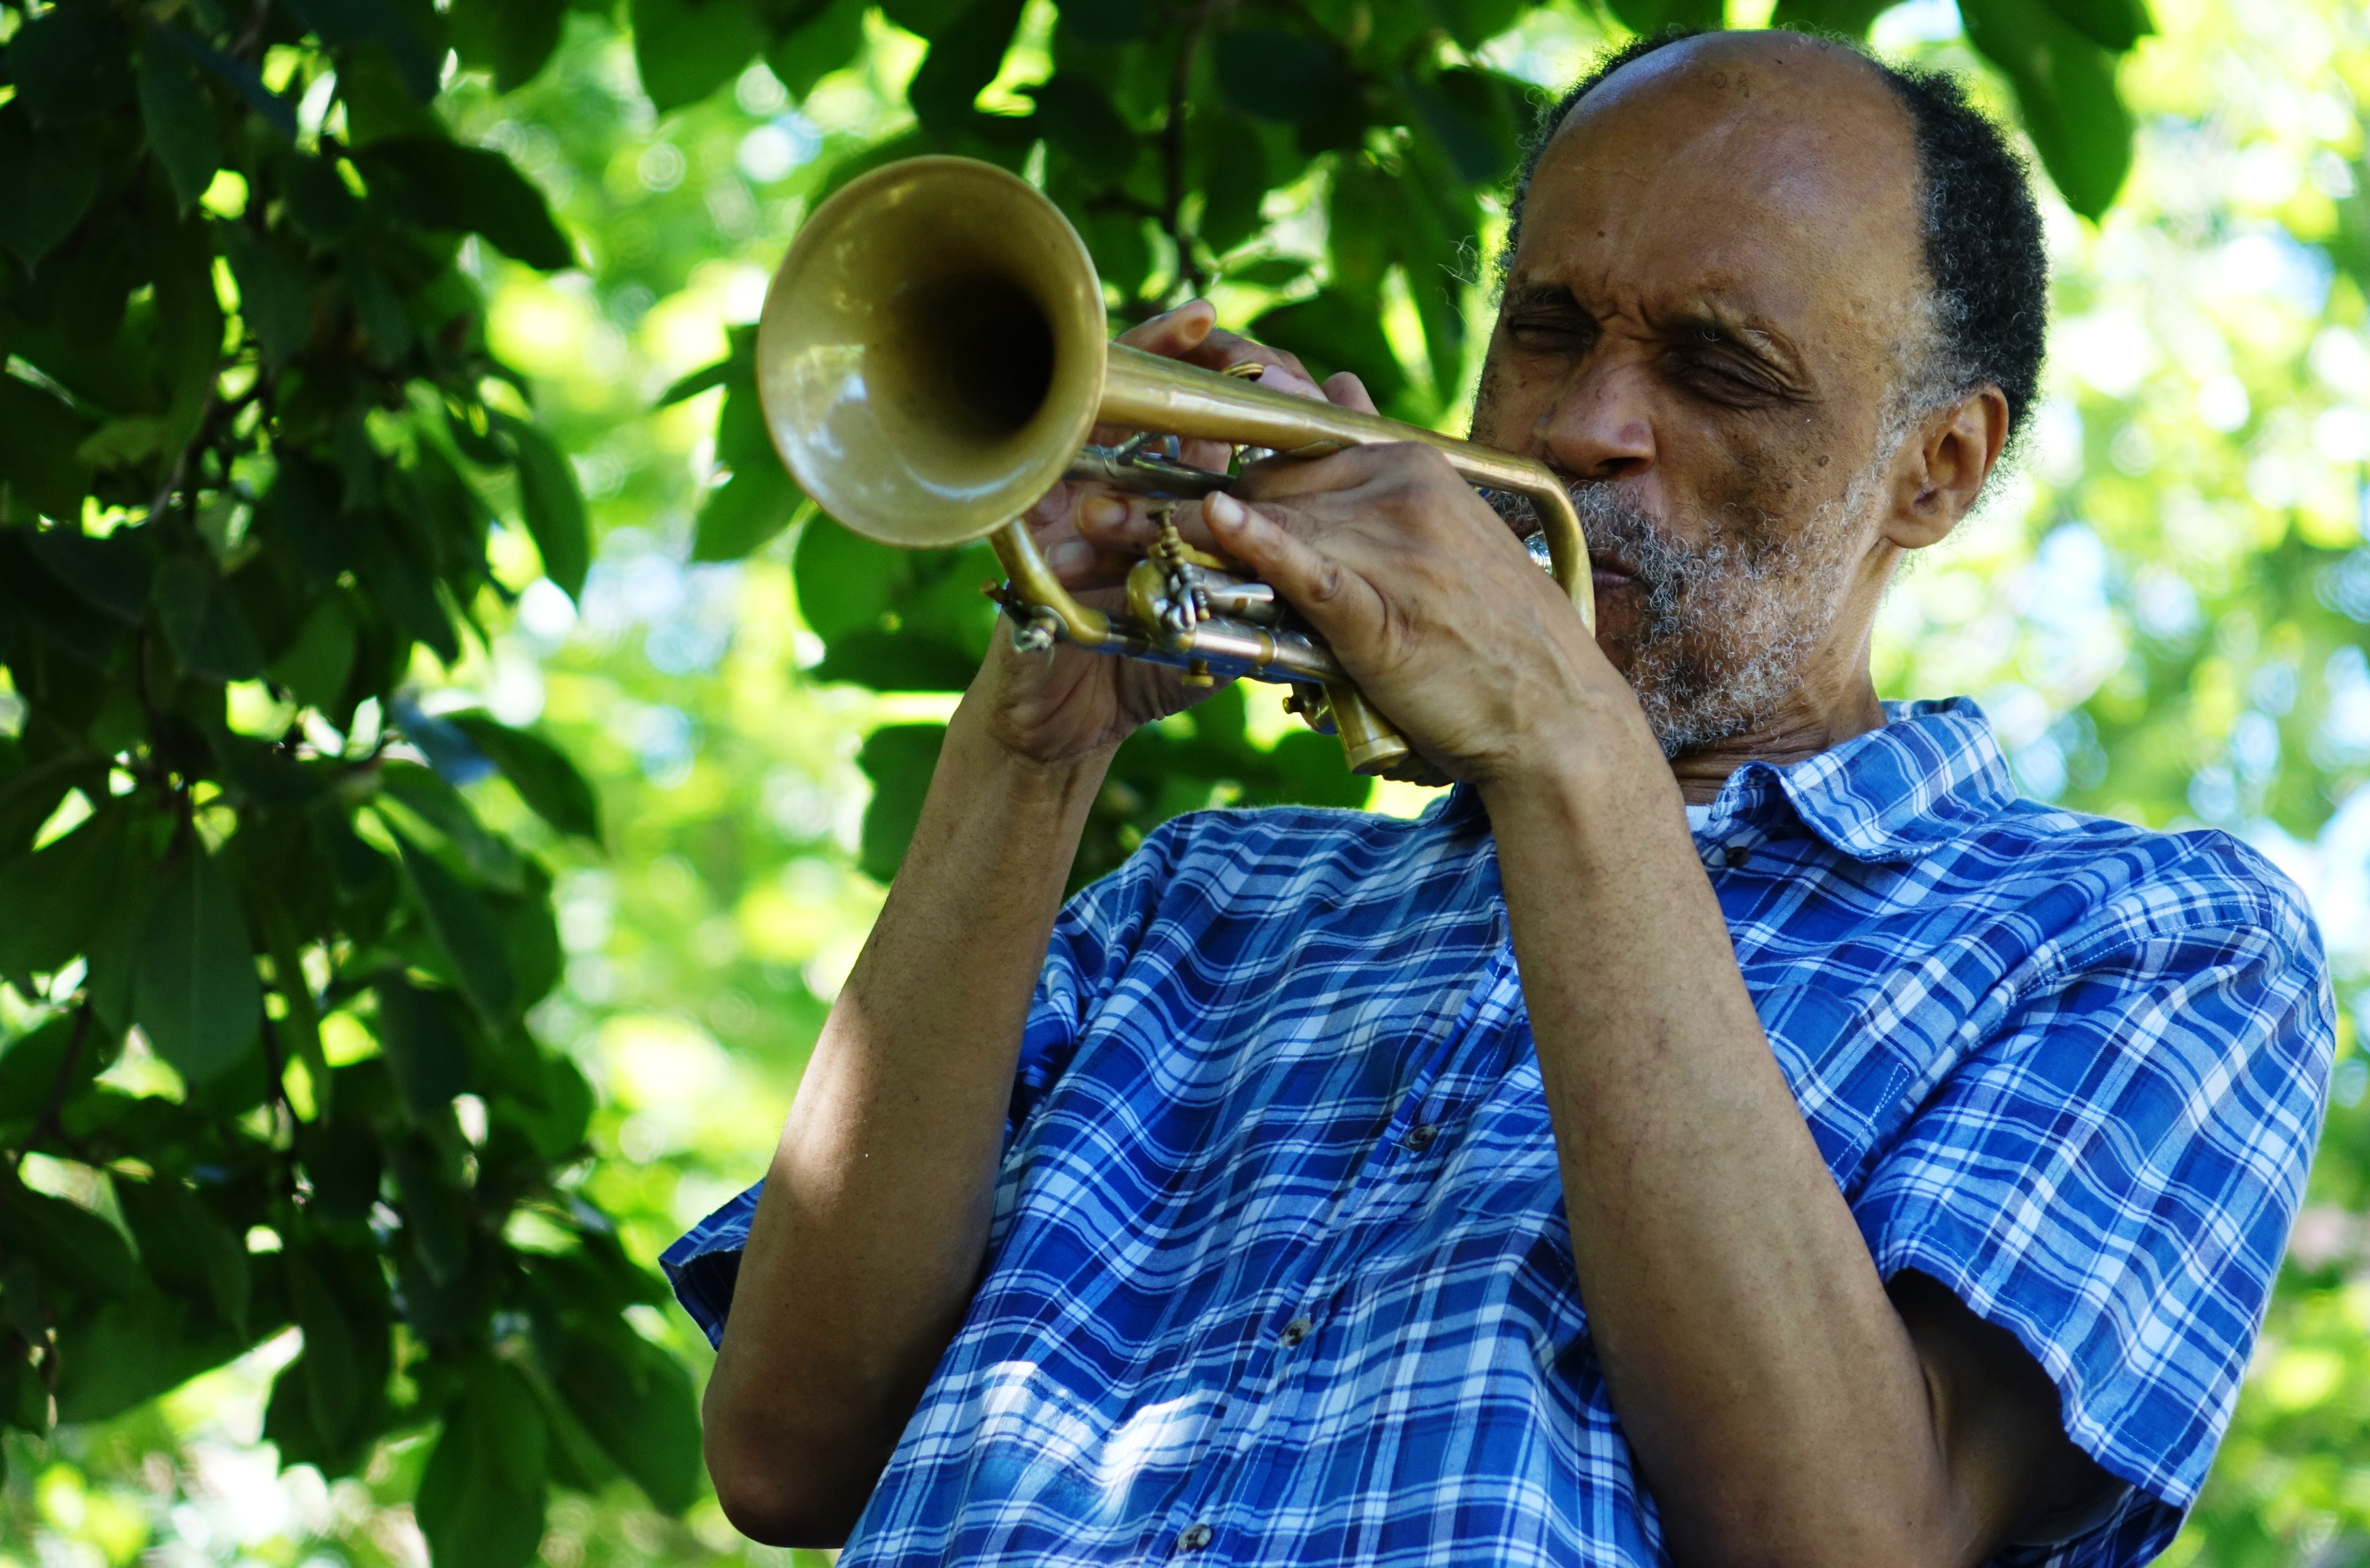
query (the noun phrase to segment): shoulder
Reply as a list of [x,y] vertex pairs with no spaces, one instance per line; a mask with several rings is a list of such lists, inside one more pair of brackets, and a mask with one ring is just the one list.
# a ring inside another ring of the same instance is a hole
[[2123,930],[2134,936],[2220,929],[2256,933],[2295,957],[2318,965],[2322,956],[2319,933],[2306,896],[2292,879],[2264,853],[2220,829],[2162,830],[2019,798],[1967,835],[1960,853],[2019,881],[2085,893],[2093,906],[2093,924]]

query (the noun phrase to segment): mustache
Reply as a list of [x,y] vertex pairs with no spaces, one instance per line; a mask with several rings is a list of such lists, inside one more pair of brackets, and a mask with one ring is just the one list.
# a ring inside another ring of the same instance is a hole
[[[1613,481],[1564,481],[1564,487],[1587,540],[1592,559],[1616,567],[1647,589],[1651,609],[1673,610],[1679,596],[1729,554],[1719,539],[1698,549],[1672,535],[1650,511],[1618,490]],[[1485,498],[1518,535],[1528,538],[1542,529],[1536,508],[1528,497],[1491,490]]]

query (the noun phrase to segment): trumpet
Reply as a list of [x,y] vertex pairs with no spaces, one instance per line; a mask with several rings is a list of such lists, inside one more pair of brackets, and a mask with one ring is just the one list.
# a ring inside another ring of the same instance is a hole
[[[860,535],[893,546],[926,550],[989,538],[1008,579],[993,589],[1024,650],[1061,644],[1178,667],[1192,685],[1237,676],[1293,686],[1287,705],[1321,732],[1338,734],[1355,773],[1424,781],[1431,771],[1276,592],[1231,559],[1183,542],[1158,504],[1163,535],[1128,576],[1124,608],[1108,612],[1079,602],[1050,570],[1018,516],[1064,478],[1092,480],[1172,504],[1229,488],[1235,476],[1179,463],[1171,438],[1221,440],[1237,448],[1235,467],[1273,454],[1304,460],[1373,442],[1418,442],[1442,452],[1467,484],[1526,498],[1540,526],[1530,544],[1591,629],[1595,620],[1585,541],[1567,491],[1544,464],[1409,425],[1256,385],[1256,363],[1215,372],[1110,341],[1101,285],[1083,242],[1056,206],[1022,179],[984,162],[933,155],[893,163],[849,183],[810,216],[769,284],[757,337],[756,380],[770,436],[788,468],[823,510]],[[1115,448],[1089,443],[1098,423],[1138,432]]]

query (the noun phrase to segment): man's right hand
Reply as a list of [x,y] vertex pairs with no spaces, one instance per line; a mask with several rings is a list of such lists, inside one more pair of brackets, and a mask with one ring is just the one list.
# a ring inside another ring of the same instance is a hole
[[[1044,653],[1022,654],[999,634],[971,690],[972,700],[983,700],[985,728],[1006,752],[1039,767],[1058,768],[1106,755],[1138,727],[1186,709],[1213,691],[1185,686],[1177,670],[1060,645]],[[1056,486],[1022,518],[1050,569],[1082,602],[1108,610],[1119,604],[1124,577],[1158,533],[1148,500],[1090,483],[1066,481]],[[1260,384],[1317,399],[1364,403],[1352,377],[1336,377],[1320,390],[1294,356],[1214,328],[1214,310],[1196,300],[1120,334],[1118,342],[1215,371],[1252,361],[1268,366]],[[1224,441],[1182,442],[1181,462],[1224,473],[1232,454]],[[1097,443],[1114,444],[1131,432],[1099,426],[1093,435]]]

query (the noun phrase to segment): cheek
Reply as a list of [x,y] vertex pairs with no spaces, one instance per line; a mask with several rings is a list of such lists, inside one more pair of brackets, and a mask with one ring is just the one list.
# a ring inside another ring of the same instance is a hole
[[1801,424],[1799,416],[1790,416],[1789,429],[1730,430],[1693,446],[1699,459],[1686,484],[1700,509],[1736,535],[1755,539],[1774,537],[1796,531],[1818,510],[1842,496],[1848,483],[1849,464],[1838,460],[1831,432]]

